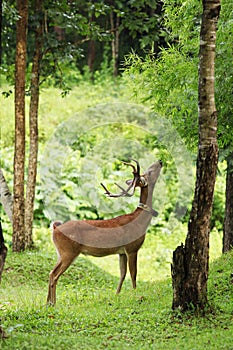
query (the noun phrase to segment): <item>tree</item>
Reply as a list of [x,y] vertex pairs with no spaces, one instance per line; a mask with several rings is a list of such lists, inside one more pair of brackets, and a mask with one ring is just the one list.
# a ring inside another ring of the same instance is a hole
[[119,67],[119,63],[130,50],[139,51],[142,55],[146,49],[150,51],[153,46],[154,53],[158,54],[161,46],[166,46],[165,35],[161,24],[163,15],[162,6],[162,2],[160,1],[137,0],[132,2],[118,1],[107,1],[110,5],[110,21],[112,37],[112,49],[113,71],[115,77],[118,73]]
[[220,0],[202,0],[203,10],[200,37],[199,66],[198,101],[199,109],[199,145],[197,161],[196,180],[194,199],[188,225],[188,232],[185,243],[185,246],[181,245],[173,253],[172,275],[173,289],[173,309],[178,308],[185,311],[191,307],[203,309],[206,305],[207,299],[207,285],[209,265],[209,243],[210,221],[218,157],[217,132],[217,115],[214,97],[214,69],[216,37],[216,27],[220,10]]
[[[35,0],[35,2],[31,2],[29,9],[27,1],[17,2],[16,39],[17,43],[16,47],[15,72],[15,146],[14,169],[14,190],[13,221],[13,251],[20,251],[33,245],[32,236],[33,214],[36,181],[38,144],[38,118],[39,90],[41,70],[41,64],[43,61],[44,66],[43,77],[44,79],[53,72],[61,82],[58,71],[60,71],[58,61],[63,59],[69,56],[68,49],[71,46],[69,42],[64,42],[63,37],[57,36],[57,32],[59,28],[55,25],[60,23],[60,19],[66,16],[59,16],[65,10],[68,14],[69,22],[75,10],[75,14],[72,25],[77,27],[74,21],[80,19],[79,15],[72,5],[64,2],[51,3],[50,12],[55,18],[50,17],[46,19],[42,10],[42,0]],[[29,114],[29,123],[30,143],[26,192],[26,199],[24,194],[25,170],[25,102],[26,70],[31,67],[26,65],[26,56],[27,38],[30,44],[34,33],[35,33],[34,39],[35,43],[33,56],[31,52],[33,45],[28,45],[28,61],[32,61],[32,65],[30,91],[31,95]],[[82,18],[83,22],[78,24],[83,35],[90,33],[90,28],[86,23],[84,18]],[[46,22],[46,42],[43,41],[44,36],[43,26]],[[42,61],[42,44],[45,59]],[[7,15],[11,16],[11,11],[9,10]],[[29,22],[28,27],[28,15],[30,9]],[[29,37],[27,34],[28,29]]]
[[4,239],[2,229],[1,220],[0,223],[0,283],[1,281],[2,274],[4,267],[5,261],[7,253],[7,249],[8,250],[4,243]]
[[112,50],[113,70],[113,74],[115,78],[118,74],[119,64],[119,34],[120,18],[118,13],[116,12],[111,11],[110,14],[111,33],[112,33],[113,36],[112,41]]
[[26,63],[27,24],[28,20],[28,4],[27,0],[22,1],[18,0],[17,1],[18,18],[16,28],[16,47],[15,70],[15,140],[14,163],[14,191],[13,214],[13,251],[18,252],[25,249],[24,211],[25,209],[24,200],[24,179],[25,157],[25,85]]
[[30,103],[29,115],[30,133],[30,149],[28,165],[27,186],[26,190],[25,213],[25,243],[26,247],[30,247],[33,245],[32,232],[34,212],[35,187],[36,187],[37,164],[38,152],[38,118],[39,96],[40,72],[40,65],[42,57],[43,31],[43,21],[42,4],[42,0],[36,0],[35,7],[35,21],[36,25],[35,32],[35,46],[33,58],[31,77],[31,85],[30,90],[31,94]]
[[2,64],[2,0],[0,0],[0,67]]
[[[164,1],[165,22],[166,29],[170,36],[170,41],[174,43],[168,49],[162,49],[157,59],[150,55],[143,59],[129,55],[129,72],[126,84],[131,84],[133,76],[133,87],[136,92],[137,97],[149,102],[155,111],[169,118],[189,149],[196,152],[198,140],[198,129],[196,121],[198,101],[197,71],[198,59],[198,38],[201,16],[201,2],[190,0],[185,3],[181,0],[176,0],[176,7],[173,0]],[[232,90],[230,88],[233,84],[233,72],[232,57],[233,53],[232,38],[232,27],[233,3],[226,0],[222,0],[221,7],[221,14],[218,24],[218,30],[215,66],[215,91],[216,105],[218,112],[218,126],[219,160],[232,164],[233,152],[232,132],[233,124],[232,112],[233,108]],[[231,213],[232,203],[231,199],[233,195],[231,181],[226,181],[225,220],[223,213],[220,221],[223,225],[224,221],[224,242],[231,242],[231,246],[222,249],[228,249],[233,245],[232,238],[233,217]],[[217,196],[215,196],[212,215],[213,225],[218,209]],[[227,179],[231,168],[228,164],[227,169]]]
[[13,215],[12,211],[13,207],[13,199],[10,191],[3,173],[2,169],[0,167],[0,197],[1,203],[11,223],[13,223]]

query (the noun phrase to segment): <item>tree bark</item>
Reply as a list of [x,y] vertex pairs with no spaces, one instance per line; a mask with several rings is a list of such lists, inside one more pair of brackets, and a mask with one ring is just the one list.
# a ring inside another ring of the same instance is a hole
[[3,207],[11,223],[13,224],[13,200],[12,195],[10,191],[4,176],[2,169],[0,167],[0,199]]
[[19,252],[25,249],[24,213],[24,179],[25,157],[25,84],[26,62],[27,23],[28,19],[28,0],[17,0],[17,8],[19,17],[16,26],[16,49],[15,72],[15,140],[14,163],[14,192],[13,215],[13,251]]
[[[114,12],[110,12],[110,17],[111,31],[113,35],[112,44],[112,50],[113,68],[113,74],[115,78],[118,74],[119,58],[119,34],[120,18],[117,14],[114,16]],[[115,16],[116,17],[115,20],[114,19]]]
[[4,267],[5,261],[7,254],[7,248],[4,243],[4,239],[2,229],[1,220],[0,222],[0,281],[1,283],[1,279]]
[[31,77],[31,89],[30,87],[31,94],[29,114],[30,146],[28,167],[27,186],[26,190],[25,213],[25,247],[29,248],[33,246],[32,229],[33,231],[34,205],[36,182],[37,169],[38,151],[38,118],[39,96],[40,67],[40,63],[42,58],[43,28],[42,0],[36,0],[35,9],[36,14],[39,18],[38,27],[36,28],[35,39],[35,48],[33,57],[33,61]]
[[209,243],[210,221],[213,199],[214,188],[217,168],[218,155],[217,134],[217,115],[214,97],[214,70],[216,38],[216,27],[220,10],[220,0],[203,0],[203,7],[202,22],[200,36],[199,69],[198,102],[199,106],[199,146],[197,160],[196,181],[194,198],[188,226],[188,232],[184,246],[178,247],[173,254],[172,274],[173,284],[173,309],[178,308],[184,311],[191,308],[196,308],[204,309],[207,302],[207,284],[209,268]]
[[88,44],[88,57],[87,62],[90,72],[93,73],[94,71],[94,65],[96,54],[95,41],[91,39],[90,40]]
[[2,63],[2,0],[0,0],[0,67]]
[[233,196],[233,152],[227,159],[227,170],[226,185],[226,189],[225,210],[224,228],[223,233],[223,254],[231,249],[232,249],[233,245],[233,202],[232,204]]
[[[87,60],[87,64],[91,73],[95,72],[94,71],[94,66],[96,55],[96,45],[95,40],[91,39],[90,39],[88,43],[88,49]],[[95,20],[95,15],[93,14],[91,14],[89,19],[89,23],[90,27],[91,27]],[[93,78],[93,74],[92,74],[92,78]]]

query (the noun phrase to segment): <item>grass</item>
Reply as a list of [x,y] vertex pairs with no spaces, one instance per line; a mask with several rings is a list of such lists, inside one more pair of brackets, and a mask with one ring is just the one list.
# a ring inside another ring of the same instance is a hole
[[[116,296],[115,291],[118,281],[116,274],[118,267],[117,256],[105,261],[105,265],[114,264],[109,267],[113,274],[108,272],[108,266],[100,267],[90,259],[79,257],[76,261],[59,280],[57,291],[57,307],[46,307],[47,282],[49,273],[56,260],[56,255],[52,247],[46,250],[37,250],[16,254],[9,252],[1,285],[1,298],[0,305],[1,323],[8,336],[6,340],[0,340],[1,349],[86,349],[173,349],[232,349],[233,323],[233,281],[232,276],[233,254],[227,254],[211,263],[209,282],[209,299],[210,305],[205,316],[188,314],[183,315],[171,310],[172,296],[172,287],[170,277],[163,280],[153,280],[153,276],[159,274],[159,267],[150,268],[139,275],[137,290],[132,290],[130,280],[126,280],[120,295]],[[140,250],[139,263],[139,269],[144,262],[151,242]]]

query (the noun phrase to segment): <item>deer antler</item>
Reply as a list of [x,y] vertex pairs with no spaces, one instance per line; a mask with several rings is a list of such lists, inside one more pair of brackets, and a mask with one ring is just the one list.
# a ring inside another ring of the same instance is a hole
[[[130,181],[126,183],[128,184],[129,182],[129,185],[127,189],[125,189],[121,186],[119,184],[115,183],[116,186],[121,189],[121,193],[117,194],[115,194],[111,193],[101,182],[101,185],[104,189],[105,190],[105,194],[110,197],[116,197],[114,198],[121,197],[125,196],[130,197],[134,195],[136,185],[139,184],[140,180],[140,166],[137,160],[131,159],[132,161],[136,162],[137,166],[137,168],[131,163],[127,162],[123,162],[123,164],[131,166],[133,169],[133,173],[134,177],[133,180],[128,180]],[[131,193],[128,192],[132,189],[133,189],[133,192]]]

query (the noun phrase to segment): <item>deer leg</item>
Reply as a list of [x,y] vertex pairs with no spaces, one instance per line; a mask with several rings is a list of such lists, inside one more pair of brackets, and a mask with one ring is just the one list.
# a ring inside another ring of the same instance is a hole
[[137,268],[137,252],[133,252],[128,254],[128,260],[130,275],[131,275],[132,285],[134,289],[136,288],[136,284]]
[[120,274],[120,279],[117,289],[116,293],[119,294],[121,290],[122,285],[126,275],[127,269],[127,255],[125,254],[119,254],[119,258]]
[[47,300],[47,304],[55,304],[54,295],[54,288],[56,289],[56,285],[55,288],[54,285],[55,281],[54,281],[56,270],[60,270],[58,269],[60,268],[62,263],[61,260],[59,260],[52,271],[50,272],[49,277],[48,293]]
[[60,259],[57,263],[54,268],[50,273],[49,278],[49,286],[48,291],[47,304],[50,304],[55,305],[56,303],[56,286],[58,279],[66,270],[71,264],[74,259],[77,255],[74,256],[70,257],[67,257],[66,255],[66,259]]

